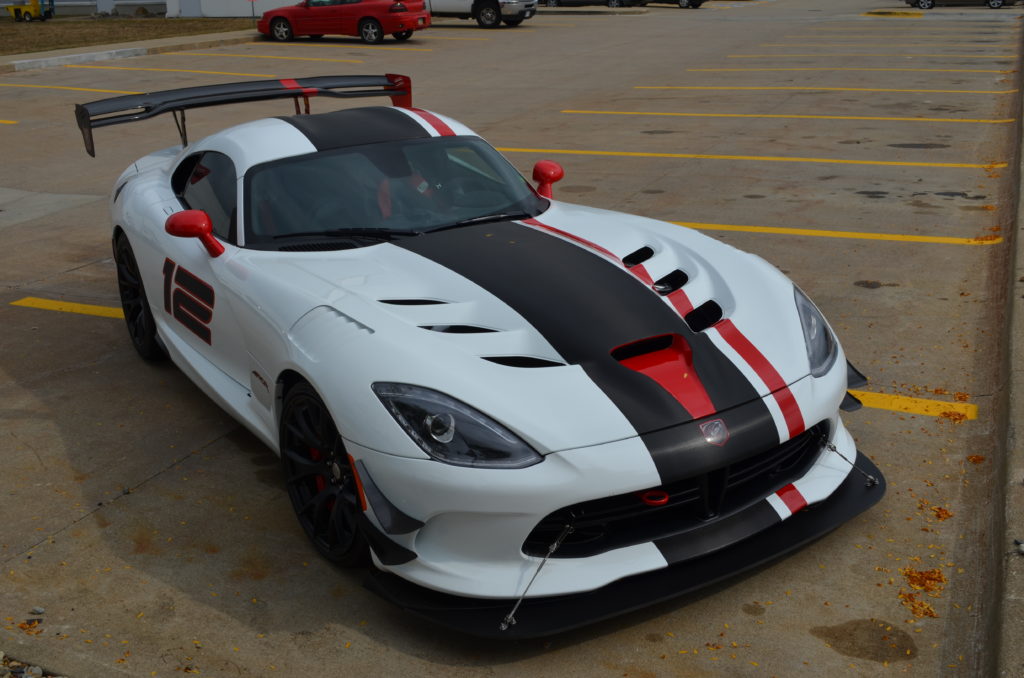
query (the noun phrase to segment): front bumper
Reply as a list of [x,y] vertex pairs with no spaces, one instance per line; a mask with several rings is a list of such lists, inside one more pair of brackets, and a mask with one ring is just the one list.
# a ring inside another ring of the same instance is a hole
[[364,583],[367,588],[389,601],[432,622],[475,636],[506,639],[515,639],[545,636],[585,625],[683,595],[774,560],[824,535],[871,507],[881,499],[885,491],[885,481],[877,467],[864,455],[857,453],[856,466],[878,480],[877,484],[868,486],[859,471],[851,472],[837,489],[824,501],[814,504],[767,529],[723,549],[661,569],[627,577],[585,593],[524,599],[515,615],[516,623],[503,631],[500,624],[515,604],[515,599],[479,599],[448,594],[418,586],[395,575],[374,569]]

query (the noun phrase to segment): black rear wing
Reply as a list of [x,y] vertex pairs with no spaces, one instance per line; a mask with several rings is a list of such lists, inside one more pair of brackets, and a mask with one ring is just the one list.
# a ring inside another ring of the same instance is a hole
[[411,79],[405,75],[387,74],[363,76],[322,76],[297,79],[282,79],[251,81],[185,88],[109,98],[76,105],[75,114],[87,152],[95,158],[95,151],[92,132],[93,128],[144,120],[171,111],[174,115],[183,146],[188,144],[184,111],[188,109],[281,98],[295,99],[295,112],[299,113],[299,97],[305,100],[305,113],[309,114],[309,98],[315,96],[346,98],[389,96],[396,107],[412,107]]

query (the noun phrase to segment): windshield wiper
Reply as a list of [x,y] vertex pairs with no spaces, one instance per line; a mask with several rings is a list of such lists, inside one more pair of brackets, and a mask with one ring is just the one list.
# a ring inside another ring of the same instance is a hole
[[327,230],[280,234],[272,237],[276,239],[302,237],[362,237],[388,241],[401,237],[407,236],[420,235],[420,231],[399,231],[383,228],[369,228],[356,227],[352,228],[332,229]]
[[503,212],[490,214],[464,219],[441,227],[430,229],[425,232],[430,233],[467,226],[492,222],[530,218],[534,216],[533,214],[523,211],[517,212]]

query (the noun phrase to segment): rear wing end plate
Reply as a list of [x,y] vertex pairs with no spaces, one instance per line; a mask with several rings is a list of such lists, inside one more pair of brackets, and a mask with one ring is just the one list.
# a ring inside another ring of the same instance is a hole
[[187,145],[187,136],[184,120],[184,111],[189,109],[282,98],[295,99],[298,114],[298,98],[305,99],[305,113],[309,112],[308,98],[315,96],[350,98],[389,96],[396,107],[412,107],[411,79],[405,75],[388,74],[383,75],[347,76],[323,76],[295,79],[281,79],[250,81],[160,91],[114,97],[76,105],[75,115],[87,152],[95,158],[95,150],[92,132],[94,128],[143,120],[168,112],[174,113],[183,145]]

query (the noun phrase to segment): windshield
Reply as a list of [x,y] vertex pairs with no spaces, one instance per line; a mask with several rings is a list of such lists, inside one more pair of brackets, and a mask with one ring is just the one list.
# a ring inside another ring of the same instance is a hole
[[278,245],[297,238],[373,232],[399,235],[419,233],[497,215],[519,218],[538,215],[549,203],[536,195],[520,174],[494,149],[477,137],[438,137],[363,145],[289,158],[255,166],[247,172],[245,181],[246,203],[245,246],[256,247]]

